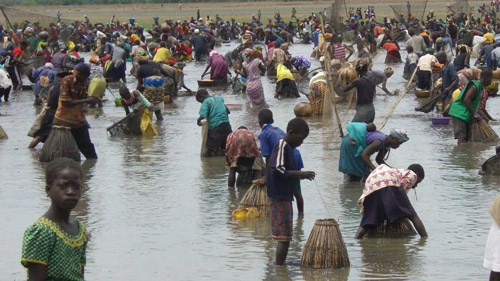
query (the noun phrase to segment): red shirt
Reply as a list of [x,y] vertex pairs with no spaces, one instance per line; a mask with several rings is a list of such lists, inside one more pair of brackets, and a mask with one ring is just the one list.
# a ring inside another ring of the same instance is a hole
[[396,51],[398,51],[398,47],[393,43],[385,43],[383,46],[383,48],[387,50],[387,52]]
[[23,51],[22,49],[18,47],[19,48],[15,48],[12,53],[14,56],[22,56],[23,52]]

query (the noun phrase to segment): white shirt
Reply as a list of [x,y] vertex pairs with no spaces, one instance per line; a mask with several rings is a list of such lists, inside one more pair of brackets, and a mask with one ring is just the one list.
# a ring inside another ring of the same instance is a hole
[[1,68],[0,69],[0,87],[4,89],[6,89],[11,86],[12,86],[12,82],[8,73],[5,69]]
[[423,55],[425,56],[420,57],[417,65],[421,71],[432,71],[432,62],[437,62],[437,60],[435,56],[430,54]]

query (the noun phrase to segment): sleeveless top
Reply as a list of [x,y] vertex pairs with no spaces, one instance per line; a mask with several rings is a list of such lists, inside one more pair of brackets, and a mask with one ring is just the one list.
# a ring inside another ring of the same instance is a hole
[[374,95],[375,91],[375,83],[370,79],[365,76],[361,76],[363,77],[360,77],[360,82],[356,88],[357,90],[357,105],[369,104],[373,102]]
[[[383,133],[379,131],[374,131],[372,132],[367,132],[365,136],[367,146],[368,145],[370,145],[373,141],[377,140],[381,140],[384,145],[385,145],[386,140],[387,136]],[[382,150],[384,147],[383,145]]]

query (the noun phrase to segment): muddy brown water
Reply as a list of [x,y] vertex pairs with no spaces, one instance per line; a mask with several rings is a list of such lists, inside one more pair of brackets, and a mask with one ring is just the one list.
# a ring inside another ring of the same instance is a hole
[[[91,236],[87,251],[86,279],[91,280],[373,280],[485,280],[489,273],[482,265],[487,234],[492,221],[487,209],[498,193],[499,178],[478,176],[479,165],[494,153],[494,145],[470,144],[456,147],[451,126],[432,126],[430,115],[414,112],[418,100],[411,93],[404,98],[383,131],[388,133],[391,128],[403,128],[409,131],[410,141],[391,153],[388,164],[402,168],[414,163],[421,163],[426,169],[426,179],[417,187],[417,195],[409,193],[410,200],[426,226],[430,238],[423,240],[418,237],[382,239],[374,238],[359,240],[352,239],[361,219],[357,203],[362,189],[360,184],[345,182],[342,174],[338,172],[339,140],[338,131],[330,144],[333,125],[324,126],[320,118],[307,118],[312,131],[300,148],[306,169],[317,172],[316,184],[306,181],[302,184],[305,207],[305,217],[294,217],[294,232],[286,267],[273,266],[275,245],[271,238],[268,218],[243,221],[233,220],[231,214],[246,190],[241,188],[229,193],[227,189],[228,168],[224,164],[224,158],[199,159],[201,129],[195,124],[200,104],[192,97],[180,97],[164,111],[165,121],[154,123],[160,135],[152,139],[137,137],[110,137],[105,129],[124,115],[123,109],[113,105],[114,98],[108,91],[103,109],[89,109],[90,134],[99,156],[98,161],[83,161],[85,192],[73,215],[86,223]],[[10,104],[0,103],[0,123],[10,137],[0,141],[0,220],[2,224],[0,263],[0,280],[26,280],[26,273],[19,261],[24,230],[46,211],[50,203],[44,192],[43,165],[37,160],[41,145],[35,151],[26,148],[31,139],[25,135],[40,109],[33,108],[31,92],[13,93]],[[344,269],[330,270],[312,270],[299,267],[302,249],[316,220],[329,217],[320,193],[333,217],[339,221],[352,266]],[[307,98],[277,100],[273,98],[275,85],[263,76],[266,99],[275,115],[275,125],[284,129],[293,116],[293,106]],[[258,136],[257,112],[242,109],[231,112],[230,119],[233,129],[244,124]],[[376,100],[376,124],[380,123],[398,97],[379,95]],[[192,62],[185,69],[187,86],[197,90],[197,81],[205,67],[205,63]],[[388,81],[388,88],[403,90],[406,83],[402,78],[403,64],[395,65],[395,75]],[[227,103],[245,103],[245,96],[233,94],[230,89],[211,92],[223,96]],[[309,55],[312,46],[296,44],[289,49],[293,55]],[[500,98],[491,98],[487,107],[495,118],[500,118],[497,111]],[[375,56],[374,69],[383,69],[385,53]],[[228,44],[219,48],[224,52],[232,48]],[[134,88],[136,81],[130,77],[129,86]],[[500,126],[498,122],[491,125],[498,132]],[[355,114],[350,110],[347,120]]]

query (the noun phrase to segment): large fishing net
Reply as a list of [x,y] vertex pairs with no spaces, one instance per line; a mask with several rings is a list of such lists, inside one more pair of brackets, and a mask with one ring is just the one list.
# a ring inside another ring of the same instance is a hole
[[454,14],[466,13],[466,14],[470,12],[472,7],[469,5],[468,0],[457,0],[452,4],[448,4],[448,6],[447,6],[449,11]]
[[[11,28],[10,25],[15,26],[17,22],[19,28],[27,21],[33,23],[38,22],[42,26],[46,27],[51,23],[55,23],[59,22],[55,12],[54,16],[50,16],[28,11],[22,10],[14,7],[8,6],[1,7],[2,13],[1,17],[2,23],[5,27]],[[61,23],[69,24],[74,20],[72,19],[64,18],[60,18]]]
[[393,11],[396,19],[401,22],[406,22],[408,19],[409,14],[417,19],[422,20],[427,15],[424,13],[428,12],[427,7],[427,1],[424,2],[410,3],[409,7],[406,3],[402,4],[395,4],[389,5]]
[[325,20],[327,24],[328,23],[332,25],[338,30],[343,28],[343,23],[347,15],[347,10],[345,0],[335,0],[326,10],[326,16]]

